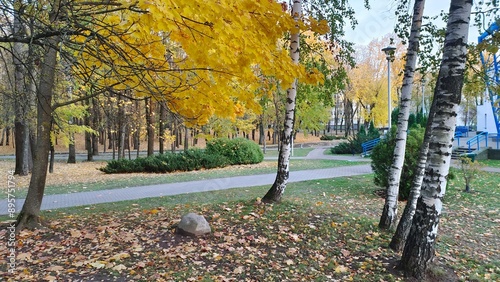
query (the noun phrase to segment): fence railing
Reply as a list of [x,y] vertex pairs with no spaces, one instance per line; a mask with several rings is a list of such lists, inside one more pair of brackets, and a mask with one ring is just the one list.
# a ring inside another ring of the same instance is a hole
[[472,150],[479,150],[481,147],[481,142],[484,141],[485,141],[485,147],[488,147],[488,132],[482,132],[467,141],[468,149],[468,153],[472,152]]
[[458,132],[456,131],[454,136],[454,140],[457,140],[458,144],[458,147],[460,147],[460,138],[463,137],[463,133],[462,132]]
[[362,148],[363,152],[362,151],[362,156],[367,156],[372,149],[379,143],[381,139],[379,138],[375,138],[377,139],[370,140],[365,142],[361,144]]

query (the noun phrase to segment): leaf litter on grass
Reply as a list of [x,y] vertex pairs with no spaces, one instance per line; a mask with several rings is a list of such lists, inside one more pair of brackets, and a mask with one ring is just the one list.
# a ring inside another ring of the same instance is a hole
[[[7,281],[157,281],[391,281],[405,280],[395,268],[400,255],[386,248],[393,234],[377,229],[379,207],[384,203],[372,193],[375,189],[369,176],[350,178],[347,190],[341,179],[333,179],[289,184],[287,201],[273,205],[264,205],[258,200],[246,201],[234,200],[209,204],[196,203],[150,206],[151,200],[132,202],[125,208],[97,213],[51,213],[46,229],[21,232],[16,239],[17,264],[15,276],[9,276],[6,268],[7,246],[0,245],[0,276]],[[459,279],[467,281],[491,281],[499,278],[498,255],[498,214],[485,213],[494,205],[494,201],[484,201],[477,195],[464,195],[450,188],[438,239],[436,262],[445,269],[444,274],[435,270],[436,278],[429,281],[455,281]],[[204,215],[210,223],[213,231],[211,235],[197,238],[185,237],[175,234],[175,227],[181,215],[188,211],[194,211]],[[491,227],[491,237],[486,231],[478,238],[472,232]],[[2,225],[0,237],[8,236]],[[464,213],[471,223],[463,224]]]
[[[375,254],[345,249],[354,234],[343,234],[350,225],[345,222],[333,227],[332,223],[343,220],[339,214],[313,214],[303,206],[286,203],[278,205],[255,205],[253,201],[228,203],[217,207],[204,206],[199,209],[201,213],[210,213],[207,217],[211,223],[213,231],[211,235],[197,238],[185,237],[175,234],[174,227],[180,215],[181,207],[170,210],[159,206],[154,213],[136,206],[128,212],[114,212],[89,218],[82,216],[63,217],[51,222],[47,229],[21,232],[17,239],[18,263],[14,280],[38,280],[91,281],[97,279],[109,281],[127,280],[148,281],[185,281],[205,279],[216,281],[292,281],[324,279],[343,280],[357,276],[366,278],[377,266],[373,260]],[[359,238],[360,242],[368,241],[371,245],[377,238],[369,239]],[[4,278],[9,279],[6,269],[2,269]],[[6,251],[4,247],[0,247],[0,254]],[[388,273],[379,276],[387,278]],[[377,253],[376,258],[384,255]]]

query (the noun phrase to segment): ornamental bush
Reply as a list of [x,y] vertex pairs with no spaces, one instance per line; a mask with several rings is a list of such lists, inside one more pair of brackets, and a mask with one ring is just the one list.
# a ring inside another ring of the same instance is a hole
[[225,138],[217,138],[219,139],[214,139],[208,142],[207,143],[205,152],[210,155],[216,155],[218,154],[226,157],[231,165],[244,164],[251,164],[258,163],[262,162],[264,157],[262,152],[259,146],[254,142],[250,140],[243,138],[237,138],[233,139]]
[[[414,175],[414,170],[418,162],[418,156],[421,145],[422,145],[425,132],[425,128],[420,127],[420,125],[414,125],[410,130],[407,138],[405,158],[401,176],[399,191],[399,200],[407,200],[411,188]],[[387,188],[388,184],[388,179],[390,168],[392,164],[394,153],[396,132],[397,128],[392,126],[390,134],[373,149],[371,154],[372,162],[371,166],[374,172],[374,183],[383,188]]]
[[139,172],[162,173],[177,171],[190,171],[203,169],[209,169],[228,166],[228,165],[261,163],[263,159],[263,154],[259,146],[255,143],[249,140],[241,138],[234,139],[220,138],[208,142],[206,150],[192,149],[177,153],[166,153],[133,160],[122,159],[109,161],[105,167],[99,169],[106,173],[130,173]]

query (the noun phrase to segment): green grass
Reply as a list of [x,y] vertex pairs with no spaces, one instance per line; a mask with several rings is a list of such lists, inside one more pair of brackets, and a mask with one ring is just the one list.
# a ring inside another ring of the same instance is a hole
[[479,162],[485,166],[490,167],[500,168],[500,160],[480,160]]
[[[304,157],[308,155],[314,148],[294,148],[293,152],[293,157]],[[264,157],[278,157],[278,150],[276,149],[267,149],[266,154],[265,152]]]

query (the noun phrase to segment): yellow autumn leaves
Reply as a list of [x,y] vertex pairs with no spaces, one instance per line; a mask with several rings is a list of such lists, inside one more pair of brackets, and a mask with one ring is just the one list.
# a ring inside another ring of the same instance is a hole
[[[224,0],[212,1],[196,0],[192,1],[178,0],[161,1],[141,0],[137,2],[122,1],[121,6],[127,9],[99,14],[94,21],[93,32],[84,31],[73,39],[85,47],[74,52],[82,61],[77,72],[88,76],[90,72],[104,86],[119,90],[132,89],[135,95],[152,95],[158,99],[166,100],[170,108],[186,117],[193,123],[205,124],[212,115],[235,117],[241,115],[248,109],[259,112],[258,97],[264,76],[273,77],[286,89],[296,78],[306,83],[317,83],[323,80],[322,74],[315,70],[307,72],[304,66],[294,64],[290,58],[287,45],[282,42],[285,34],[296,29],[294,20],[277,2],[270,0]],[[310,18],[300,23],[300,30],[312,30],[319,33],[329,32],[327,22]],[[112,47],[104,42],[114,42]]]

